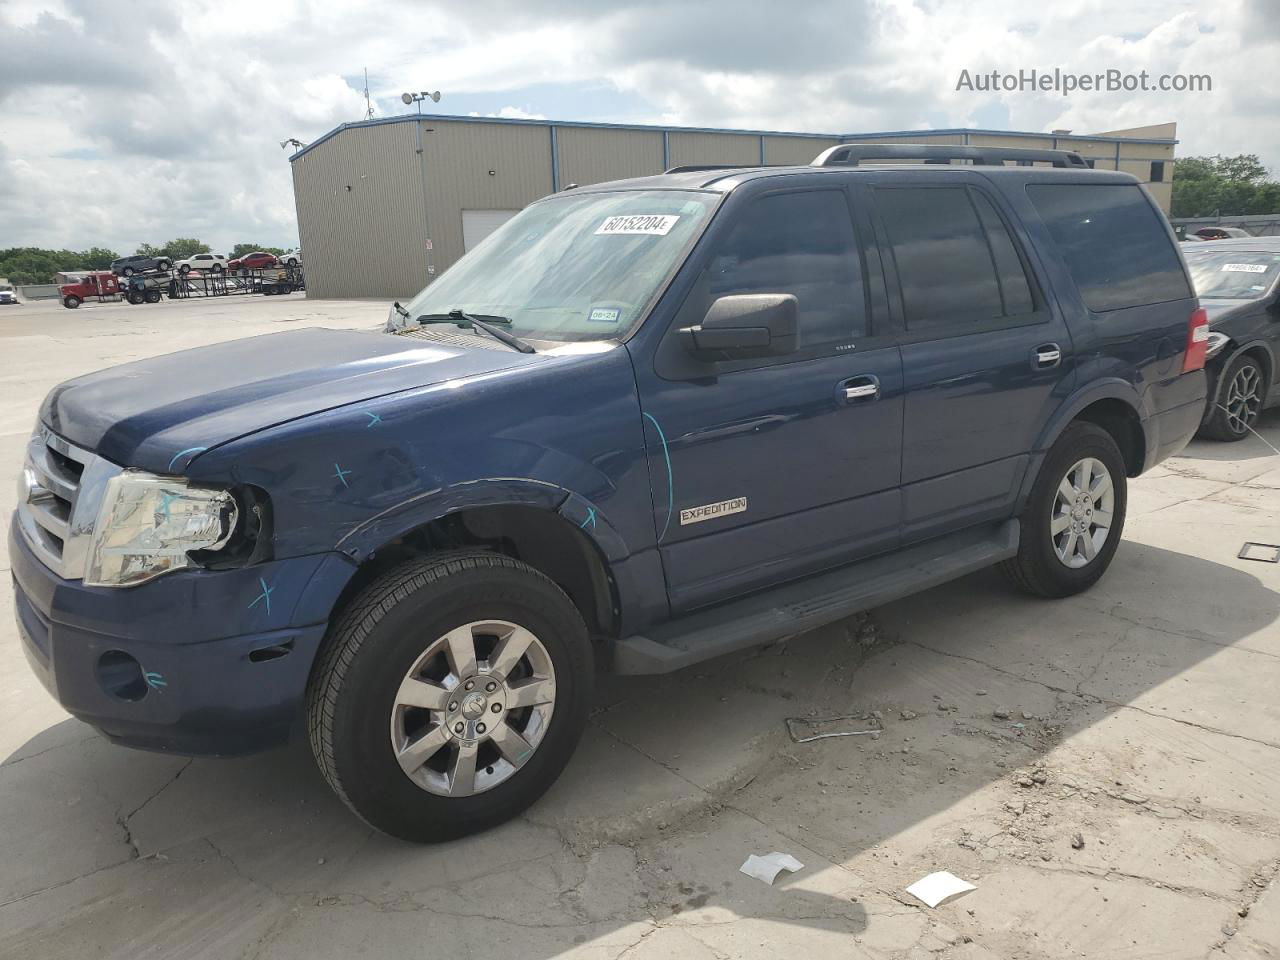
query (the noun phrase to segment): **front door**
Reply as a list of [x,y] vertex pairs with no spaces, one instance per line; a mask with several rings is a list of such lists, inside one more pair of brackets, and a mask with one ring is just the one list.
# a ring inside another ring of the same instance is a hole
[[959,179],[939,171],[898,186],[910,174],[900,175],[872,189],[898,309],[905,380],[905,400],[902,478],[904,543],[1010,515],[1037,436],[1073,383],[1075,361],[1070,336],[1059,310],[1037,283],[1021,239],[998,209],[996,199],[970,177]]
[[798,297],[799,350],[787,356],[720,364],[693,374],[681,372],[679,363],[664,368],[661,349],[655,370],[637,370],[653,490],[655,528],[673,612],[679,613],[895,547],[899,536],[899,473],[903,404],[899,348],[870,326],[871,298],[884,303],[878,258],[870,270],[857,241],[846,190],[825,187],[821,189],[738,189],[711,229],[697,280],[675,318],[662,348],[682,349],[671,342],[677,328],[698,323],[716,297],[747,293],[787,293]]

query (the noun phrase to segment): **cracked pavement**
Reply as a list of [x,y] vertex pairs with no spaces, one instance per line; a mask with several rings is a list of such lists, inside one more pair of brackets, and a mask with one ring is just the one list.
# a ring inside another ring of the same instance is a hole
[[[298,958],[402,955],[630,960],[819,956],[913,960],[917,958],[1280,958],[1280,566],[1237,559],[1245,540],[1280,543],[1280,458],[1253,437],[1233,445],[1200,442],[1132,484],[1125,540],[1108,575],[1088,594],[1055,603],[1019,596],[990,571],[759,651],[660,678],[604,679],[585,740],[565,776],[524,817],[483,835],[436,847],[413,847],[370,832],[329,793],[303,745],[237,761],[188,760],[119,749],[64,714],[31,676],[17,645],[8,590],[0,600],[0,956],[136,958]],[[113,362],[291,325],[377,326],[386,304],[307,301],[294,297],[221,304],[20,308],[0,319],[0,467],[15,472],[40,397],[57,381]],[[793,744],[785,718],[863,715],[881,734]],[[977,885],[976,891],[930,911],[903,890],[933,870],[948,870]],[[789,852],[806,866],[769,886],[737,872],[747,854]],[[1280,447],[1280,411],[1264,416],[1261,433]],[[0,511],[12,510],[12,484],[0,484]]]

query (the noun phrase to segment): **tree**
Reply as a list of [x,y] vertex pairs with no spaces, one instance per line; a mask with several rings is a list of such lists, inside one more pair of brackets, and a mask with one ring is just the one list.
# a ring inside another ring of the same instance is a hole
[[85,269],[106,269],[112,261],[120,256],[114,251],[103,248],[92,248],[86,251],[54,250],[27,247],[21,248],[0,249],[0,275],[17,284],[50,283],[57,272]]
[[1172,191],[1172,217],[1232,216],[1280,213],[1280,184],[1269,179],[1269,172],[1255,153],[1235,156],[1190,157],[1178,159]]
[[210,252],[210,246],[197,239],[191,238],[177,238],[167,242],[163,248],[166,255],[173,260],[179,260],[188,258],[197,254]]

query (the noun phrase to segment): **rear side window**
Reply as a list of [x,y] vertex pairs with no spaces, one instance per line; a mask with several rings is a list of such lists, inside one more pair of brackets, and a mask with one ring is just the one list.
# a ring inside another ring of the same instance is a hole
[[903,296],[906,325],[909,330],[968,327],[990,321],[1031,315],[1035,308],[1027,276],[1008,231],[987,198],[962,186],[915,188],[884,188],[876,190],[876,206],[887,230]]
[[850,212],[844,193],[830,189],[766,196],[752,202],[713,257],[708,272],[708,287],[711,298],[734,294],[781,293],[794,294],[798,302],[798,327],[803,350],[843,342],[866,333],[865,294]]
[[1137,184],[1029,184],[1028,194],[1057,245],[1089,310],[1103,312],[1146,304],[1186,299],[1192,296],[1183,268],[1164,224]]

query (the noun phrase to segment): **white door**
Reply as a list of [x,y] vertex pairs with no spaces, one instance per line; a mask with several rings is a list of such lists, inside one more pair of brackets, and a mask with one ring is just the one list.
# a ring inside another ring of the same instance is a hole
[[462,210],[464,252],[470,251],[499,227],[517,214],[519,210]]

